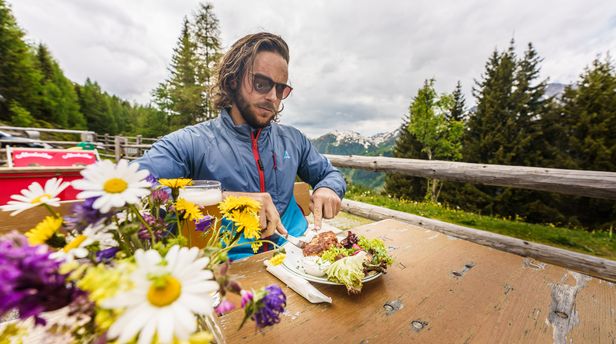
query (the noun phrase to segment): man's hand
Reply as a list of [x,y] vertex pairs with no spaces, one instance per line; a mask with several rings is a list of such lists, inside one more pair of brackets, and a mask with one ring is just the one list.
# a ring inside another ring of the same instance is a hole
[[267,238],[277,232],[281,234],[287,234],[287,231],[282,224],[280,216],[269,193],[259,193],[237,192],[225,192],[224,197],[229,195],[238,196],[246,196],[258,201],[261,205],[261,208],[259,212],[260,224],[262,229],[261,238]]
[[311,198],[310,208],[314,216],[314,222],[315,230],[320,230],[322,223],[322,218],[330,219],[335,217],[340,210],[341,200],[333,190],[324,187],[316,190],[312,193]]

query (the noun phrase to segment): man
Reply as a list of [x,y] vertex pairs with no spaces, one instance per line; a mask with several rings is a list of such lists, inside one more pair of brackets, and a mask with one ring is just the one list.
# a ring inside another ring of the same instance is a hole
[[[346,185],[341,173],[313,147],[310,141],[297,129],[276,123],[275,119],[284,106],[282,102],[293,89],[287,85],[289,52],[286,42],[281,37],[268,33],[258,33],[246,36],[237,41],[223,57],[218,67],[216,84],[214,88],[214,105],[221,110],[218,118],[179,130],[164,137],[153,145],[138,161],[142,168],[147,168],[156,178],[175,178],[210,179],[219,180],[226,193],[250,196],[262,202],[262,237],[271,237],[275,232],[297,236],[303,235],[307,227],[307,223],[293,196],[296,175],[313,186],[310,207],[314,215],[315,228],[321,228],[321,217],[332,218],[339,212],[341,200],[346,190]],[[230,257],[235,260],[252,254],[248,245],[244,250],[232,250]]]

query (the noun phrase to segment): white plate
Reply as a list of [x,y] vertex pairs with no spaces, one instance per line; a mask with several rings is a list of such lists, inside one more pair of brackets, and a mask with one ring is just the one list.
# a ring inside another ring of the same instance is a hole
[[[282,265],[285,268],[289,271],[311,282],[330,285],[344,285],[336,282],[329,281],[326,277],[319,277],[305,273],[303,266],[303,254],[302,250],[288,242],[283,245],[286,252],[286,257]],[[380,271],[379,273],[373,274],[363,278],[362,281],[363,283],[371,281],[381,276],[382,274]],[[344,234],[342,238],[346,237]]]

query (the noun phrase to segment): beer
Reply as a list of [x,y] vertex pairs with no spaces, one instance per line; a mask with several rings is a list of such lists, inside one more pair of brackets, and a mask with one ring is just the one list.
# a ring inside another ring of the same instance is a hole
[[179,197],[191,202],[199,206],[203,214],[212,216],[218,219],[217,227],[209,229],[204,232],[199,232],[195,230],[195,223],[191,221],[187,221],[186,228],[182,228],[182,235],[187,237],[191,246],[195,246],[199,248],[203,248],[211,237],[212,231],[220,227],[221,215],[217,205],[222,201],[222,192],[220,182],[208,180],[194,180],[192,186],[187,186],[180,190]]

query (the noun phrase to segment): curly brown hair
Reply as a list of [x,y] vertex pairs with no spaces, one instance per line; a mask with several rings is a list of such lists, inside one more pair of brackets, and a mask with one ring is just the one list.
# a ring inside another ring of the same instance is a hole
[[[211,94],[213,94],[213,106],[218,109],[231,107],[236,90],[239,90],[245,73],[251,73],[256,55],[260,52],[265,51],[276,53],[283,57],[288,64],[289,62],[289,49],[287,44],[280,36],[265,32],[247,35],[235,42],[227,53],[223,55],[216,68],[215,74],[216,78],[211,90]],[[232,88],[232,84],[236,85],[235,89]]]

